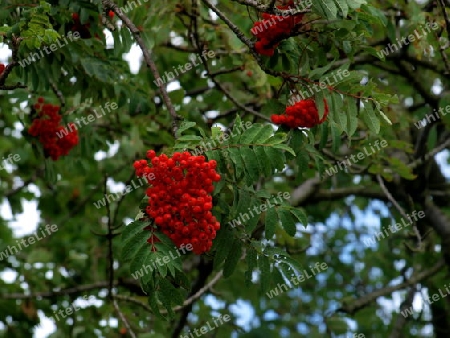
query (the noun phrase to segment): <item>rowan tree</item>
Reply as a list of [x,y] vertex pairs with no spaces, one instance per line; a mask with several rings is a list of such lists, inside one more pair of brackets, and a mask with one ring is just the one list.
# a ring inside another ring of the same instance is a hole
[[0,35],[2,39],[0,78],[1,153],[0,192],[3,197],[0,218],[0,331],[1,337],[37,337],[42,328],[55,325],[49,337],[352,337],[447,337],[450,333],[450,289],[446,283],[450,264],[450,237],[448,164],[450,100],[449,4],[447,0],[412,2],[349,0],[286,0],[48,1],[4,0],[0,6]]

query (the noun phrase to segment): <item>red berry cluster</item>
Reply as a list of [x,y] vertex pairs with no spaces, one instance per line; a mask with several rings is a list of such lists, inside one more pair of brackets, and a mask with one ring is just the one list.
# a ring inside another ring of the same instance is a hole
[[[82,39],[87,39],[91,38],[91,33],[89,29],[91,28],[90,22],[84,23],[86,24],[81,24],[80,20],[79,15],[78,13],[72,13],[72,19],[74,23],[71,28],[72,33],[73,32],[77,31]],[[113,19],[115,14],[111,9],[108,13],[109,19]],[[94,18],[93,17],[89,17],[90,21],[94,22]],[[102,17],[103,16],[99,15],[99,22],[101,22]],[[96,38],[99,39],[99,38],[98,34],[94,34]]]
[[288,106],[285,111],[285,114],[279,115],[272,115],[271,118],[272,122],[276,124],[285,125],[291,128],[303,127],[310,128],[322,123],[326,120],[329,111],[327,103],[325,99],[324,100],[325,108],[323,117],[319,121],[319,116],[317,107],[314,100],[310,98],[311,99],[302,100],[296,103],[292,106]]
[[72,18],[74,23],[72,27],[71,26],[71,31],[73,32],[77,31],[80,35],[81,40],[82,39],[87,39],[91,38],[91,33],[89,29],[90,27],[90,22],[84,23],[86,24],[81,24],[80,20],[79,15],[78,13],[72,13]]
[[[28,132],[31,136],[38,137],[44,149],[45,156],[50,157],[56,161],[61,156],[68,155],[69,151],[76,145],[78,144],[78,133],[74,124],[70,122],[71,132],[66,131],[63,126],[59,125],[61,121],[62,117],[58,114],[59,110],[59,106],[48,104],[44,104],[44,98],[38,98],[38,102],[33,107],[38,111],[38,118],[34,119],[32,124],[28,130]],[[60,139],[57,134],[58,132],[66,135]],[[68,132],[67,136],[64,132]]]
[[[262,13],[263,20],[255,22],[250,32],[257,38],[257,42],[255,44],[255,51],[261,55],[272,56],[281,41],[289,37],[292,31],[297,24],[300,23],[304,15],[303,13],[292,16],[287,16],[287,17],[268,14],[269,13]],[[277,6],[278,9],[283,10],[291,9],[293,5],[293,1],[290,1],[288,5],[284,6]]]
[[3,73],[6,67],[5,65],[0,63],[0,75]]
[[[146,212],[154,221],[157,227],[174,242],[177,247],[191,243],[194,253],[201,254],[210,250],[217,231],[220,229],[220,224],[211,212],[213,206],[211,194],[214,189],[213,182],[220,182],[221,176],[215,171],[217,164],[215,160],[206,161],[204,156],[193,156],[188,152],[181,153],[177,152],[170,158],[164,154],[157,156],[154,150],[148,150],[147,157],[151,162],[151,168],[146,160],[139,160],[134,163],[137,177],[153,175],[157,177],[152,182],[146,193],[149,198],[149,204],[146,208]],[[154,241],[154,235],[147,241]]]

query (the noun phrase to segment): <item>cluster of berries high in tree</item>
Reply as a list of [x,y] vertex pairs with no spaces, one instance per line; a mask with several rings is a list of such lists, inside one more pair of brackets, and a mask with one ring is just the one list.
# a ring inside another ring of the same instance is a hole
[[285,114],[278,115],[274,114],[271,117],[271,121],[276,124],[289,126],[287,127],[292,128],[299,128],[297,127],[311,128],[317,125],[322,123],[326,120],[329,111],[328,106],[326,100],[324,100],[324,104],[325,108],[323,117],[319,120],[319,114],[314,100],[310,98],[309,99],[303,100],[296,102],[294,105],[286,107]]
[[78,135],[78,131],[73,123],[69,124],[72,131],[60,139],[57,133],[62,133],[63,129],[67,133],[64,127],[60,123],[62,118],[59,114],[59,106],[45,103],[43,98],[38,98],[38,102],[33,106],[38,115],[28,130],[28,133],[32,136],[39,137],[39,141],[43,147],[45,156],[51,158],[56,161],[61,156],[68,155],[69,151],[79,143]]
[[[71,27],[71,31],[73,32],[77,31],[82,39],[87,39],[91,38],[90,26],[90,22],[85,23],[81,25],[80,17],[78,13],[72,13],[72,16],[73,24]],[[109,10],[108,15],[112,20],[114,17],[114,12]],[[98,40],[99,37],[96,33],[95,36]],[[99,19],[101,22],[101,15],[99,15]]]
[[[220,182],[221,176],[215,171],[217,164],[215,160],[206,161],[205,156],[194,156],[187,152],[175,152],[171,158],[164,154],[157,156],[154,150],[148,150],[147,157],[150,161],[150,166],[147,160],[139,160],[134,163],[137,177],[155,177],[145,194],[149,197],[146,213],[153,219],[157,229],[170,238],[178,248],[183,245],[192,244],[194,254],[201,254],[210,250],[217,231],[220,229],[220,224],[211,212],[213,207],[211,194],[214,190],[213,182]],[[153,233],[148,240],[149,243],[158,242]],[[151,230],[150,226],[145,230]]]
[[[300,23],[305,13],[301,13],[296,15],[284,16],[272,15],[264,12],[262,15],[263,20],[255,22],[250,32],[257,38],[257,42],[255,44],[255,51],[260,54],[270,57],[274,55],[275,50],[283,39],[290,37],[291,33],[296,25]],[[278,9],[283,10],[293,9],[293,1],[291,1],[285,6],[277,6]]]

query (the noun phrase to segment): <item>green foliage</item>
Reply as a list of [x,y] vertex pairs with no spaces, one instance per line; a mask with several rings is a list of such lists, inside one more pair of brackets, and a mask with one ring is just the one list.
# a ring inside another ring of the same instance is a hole
[[[337,308],[347,306],[386,285],[397,285],[430,267],[446,250],[446,239],[431,230],[433,217],[418,225],[425,251],[415,251],[417,243],[415,230],[408,226],[368,248],[363,240],[401,220],[386,194],[386,188],[406,212],[429,209],[421,202],[432,201],[440,210],[432,216],[448,215],[448,183],[434,158],[415,164],[418,151],[432,152],[447,140],[449,117],[443,114],[430,126],[420,128],[413,124],[439,108],[448,108],[448,30],[441,7],[415,2],[397,4],[359,0],[313,0],[304,18],[288,38],[278,42],[274,56],[254,55],[251,27],[263,17],[254,2],[232,1],[115,1],[129,21],[110,18],[102,1],[49,0],[45,2],[6,0],[0,4],[0,38],[13,53],[1,62],[14,67],[0,81],[0,152],[5,159],[10,154],[19,154],[21,159],[0,169],[0,194],[4,196],[0,221],[0,337],[29,337],[42,325],[40,315],[53,319],[57,329],[49,337],[120,337],[127,326],[140,338],[185,335],[210,323],[217,313],[228,314],[233,318],[208,334],[221,337],[337,336],[363,332],[366,337],[391,336],[396,317],[398,299],[404,300],[406,289],[385,293],[383,303],[372,301],[353,314],[335,313]],[[222,179],[214,185],[212,212],[221,225],[210,251],[200,256],[177,249],[146,214],[148,184],[136,178],[132,162],[144,158],[148,148],[169,155],[183,150],[215,161]],[[28,134],[38,96],[61,107],[62,123],[81,121],[108,103],[117,103],[117,109],[80,125],[78,146],[57,161],[47,158],[40,142]],[[328,110],[327,121],[313,128],[292,129],[270,123],[271,114],[284,114],[286,107],[300,98],[314,98],[320,120]],[[441,302],[410,317],[399,335],[403,337],[420,337],[432,327],[435,333],[446,328],[433,327],[435,312],[449,318],[447,306]],[[59,231],[15,252],[21,240],[27,240],[32,234],[18,235],[16,229],[31,231],[34,221],[30,206],[37,209],[37,234],[49,223],[57,223]],[[96,299],[59,321],[54,316],[86,296]],[[444,272],[420,281],[421,287],[436,291],[445,284]],[[418,30],[423,36],[386,54],[382,51]],[[309,273],[316,263],[327,263],[329,268],[296,284],[294,279]],[[138,35],[147,49],[142,61],[134,51]],[[69,40],[70,33],[87,27],[91,37]],[[67,38],[70,42],[50,53],[41,53],[44,49]],[[372,152],[374,141],[386,141],[389,146]],[[269,298],[268,294],[283,284],[290,288]],[[243,323],[245,311],[252,312],[254,320]],[[164,88],[175,110],[170,112],[165,98]],[[78,12],[82,26],[76,25],[71,14]],[[155,66],[164,82],[160,87],[154,73]],[[426,33],[426,24],[433,22],[439,27]],[[380,189],[377,174],[385,180],[385,189]],[[35,54],[41,56],[30,63],[22,63]],[[201,56],[211,50],[215,57]]]

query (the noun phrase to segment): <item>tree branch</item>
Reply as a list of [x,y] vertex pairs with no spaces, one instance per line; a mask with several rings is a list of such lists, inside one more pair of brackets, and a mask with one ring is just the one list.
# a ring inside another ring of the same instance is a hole
[[[105,9],[106,10],[110,9],[114,11],[117,15],[129,29],[142,51],[144,59],[147,65],[150,69],[155,79],[159,79],[160,75],[156,65],[153,60],[151,53],[147,48],[143,40],[140,35],[140,31],[133,23],[119,8],[113,1],[109,0],[102,0],[102,3]],[[178,122],[180,118],[177,114],[166,89],[164,86],[160,86],[161,91],[163,100],[169,112],[172,119],[172,131],[175,138],[176,136],[176,132],[178,129]]]
[[442,258],[438,263],[428,270],[421,272],[414,276],[413,276],[407,281],[393,286],[389,286],[375,291],[364,296],[358,299],[351,303],[345,303],[336,311],[347,313],[351,315],[362,309],[367,306],[378,298],[392,293],[410,286],[428,278],[434,275],[441,270],[441,268],[445,266],[445,262]]

